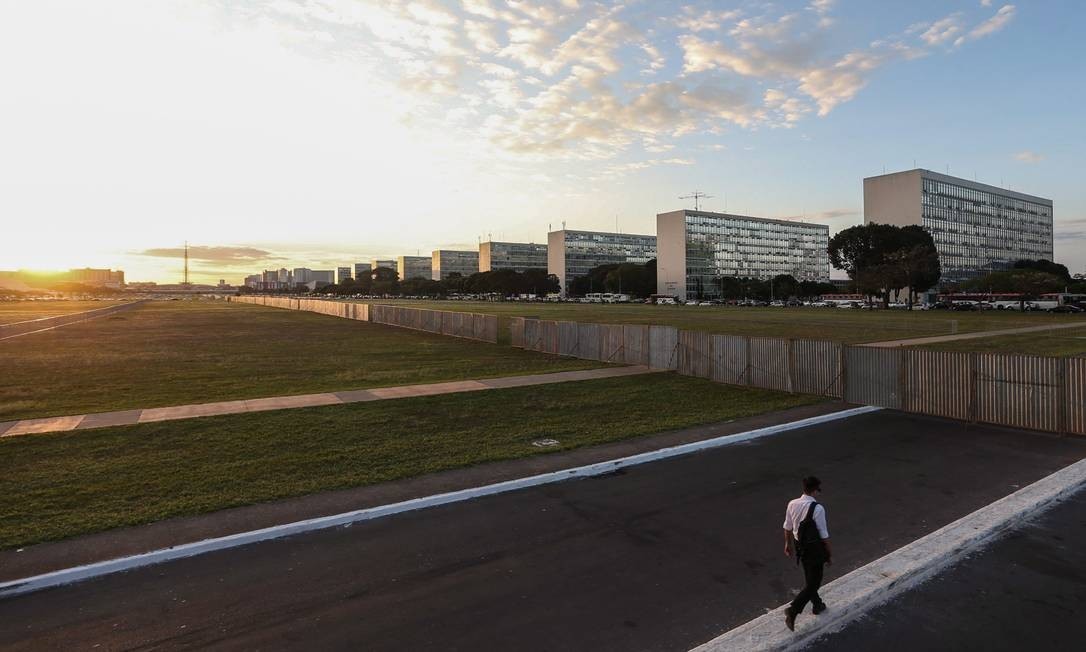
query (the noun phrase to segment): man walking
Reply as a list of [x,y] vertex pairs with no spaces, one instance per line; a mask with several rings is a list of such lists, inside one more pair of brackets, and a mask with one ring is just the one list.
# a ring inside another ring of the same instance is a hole
[[827,608],[817,593],[822,581],[824,564],[832,564],[832,554],[826,522],[825,508],[815,499],[821,492],[820,480],[812,475],[802,479],[803,495],[788,503],[784,523],[785,555],[792,556],[794,547],[798,563],[802,565],[806,584],[786,610],[786,626],[794,632],[795,617],[803,611],[809,600],[813,606],[812,610],[815,615],[822,613]]

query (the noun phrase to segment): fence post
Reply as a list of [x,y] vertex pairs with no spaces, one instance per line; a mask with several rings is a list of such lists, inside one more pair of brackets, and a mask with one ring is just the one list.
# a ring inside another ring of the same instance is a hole
[[745,348],[746,352],[746,363],[744,372],[745,384],[747,386],[751,386],[752,366],[752,340],[751,336],[746,336],[746,344]]
[[794,344],[794,339],[790,337],[787,341],[788,349],[788,391],[791,393],[795,393],[796,375],[796,366]]
[[847,383],[848,379],[847,368],[847,351],[848,345],[844,343],[841,343],[839,349],[839,369],[840,389],[841,399],[843,402],[847,402]]
[[969,355],[969,403],[968,416],[970,423],[976,423],[978,419],[979,400],[978,365],[978,354],[972,351]]
[[1068,399],[1068,373],[1069,359],[1063,358],[1057,361],[1058,367],[1057,372],[1058,376],[1057,389],[1057,397],[1056,401],[1057,405],[1058,425],[1057,429],[1060,436],[1066,436],[1069,429],[1069,411],[1070,403]]
[[909,376],[908,372],[909,354],[908,350],[904,347],[897,347],[900,353],[899,368],[899,376],[900,408],[903,411],[909,411]]
[[714,371],[716,367],[715,336],[711,333],[709,333],[707,339],[708,339],[707,356],[707,378],[711,380],[715,380],[714,375]]

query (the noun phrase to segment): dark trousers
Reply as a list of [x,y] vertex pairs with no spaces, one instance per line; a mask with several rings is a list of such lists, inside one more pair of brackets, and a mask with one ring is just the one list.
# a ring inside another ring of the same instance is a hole
[[800,561],[803,568],[805,579],[805,585],[792,602],[790,607],[793,614],[801,614],[809,601],[814,605],[823,605],[822,601],[818,594],[818,590],[822,583],[825,560],[820,556],[803,556]]

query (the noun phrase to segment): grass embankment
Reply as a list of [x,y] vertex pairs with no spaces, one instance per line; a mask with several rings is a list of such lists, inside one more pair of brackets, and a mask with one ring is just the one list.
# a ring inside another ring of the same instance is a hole
[[49,301],[0,301],[0,324],[7,324],[81,312],[114,306],[121,301],[104,301],[53,300]]
[[1086,356],[1086,325],[1081,329],[1060,329],[1027,333],[1016,335],[997,336],[924,345],[916,348],[965,352],[1026,354],[1030,355],[1064,357]]
[[[672,429],[754,415],[818,401],[815,397],[728,386],[672,374],[642,376],[244,415],[235,415],[0,440],[0,547],[5,548],[315,492],[361,486],[453,468],[626,439]],[[558,447],[539,449],[530,443],[545,436],[559,440]]]
[[37,417],[228,400],[594,368],[602,363],[553,357],[496,345],[302,312],[222,302],[153,302],[122,313],[0,343],[0,421]]
[[499,315],[501,333],[508,333],[509,318],[517,316],[599,323],[655,324],[671,325],[684,329],[739,335],[831,340],[849,343],[871,342],[1081,321],[1086,325],[1084,316],[1010,311],[967,312],[884,310],[850,310],[831,308],[743,308],[731,306],[660,306],[640,304],[613,304],[428,301],[377,301],[383,303],[446,310],[475,312]]

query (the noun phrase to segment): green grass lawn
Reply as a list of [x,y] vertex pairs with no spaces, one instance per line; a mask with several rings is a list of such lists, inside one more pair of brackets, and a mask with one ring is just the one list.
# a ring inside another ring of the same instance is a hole
[[1061,329],[1049,331],[1041,331],[1022,334],[990,337],[925,345],[919,348],[952,351],[994,353],[1011,353],[1061,357],[1086,356],[1086,323],[1082,329]]
[[[361,486],[453,468],[620,440],[677,428],[742,417],[817,402],[821,398],[715,384],[706,380],[667,374],[596,380],[481,392],[227,416],[57,434],[0,439],[0,547],[5,548],[315,492]],[[559,440],[559,447],[540,449],[530,443],[545,436]]]
[[0,324],[6,324],[80,312],[113,306],[121,302],[109,301],[101,301],[53,300],[51,301],[0,301]]
[[595,362],[560,358],[484,343],[308,313],[240,304],[174,301],[150,303],[118,314],[0,343],[0,421],[24,418],[388,386],[592,368],[605,365]]
[[969,312],[882,310],[871,311],[824,308],[744,308],[729,306],[660,306],[640,304],[613,304],[428,301],[405,301],[378,302],[438,309],[498,314],[501,319],[499,331],[507,339],[509,317],[522,316],[586,322],[672,325],[683,329],[732,334],[789,338],[821,339],[857,343],[961,333],[1074,321],[1086,322],[1082,316],[1010,311]]

